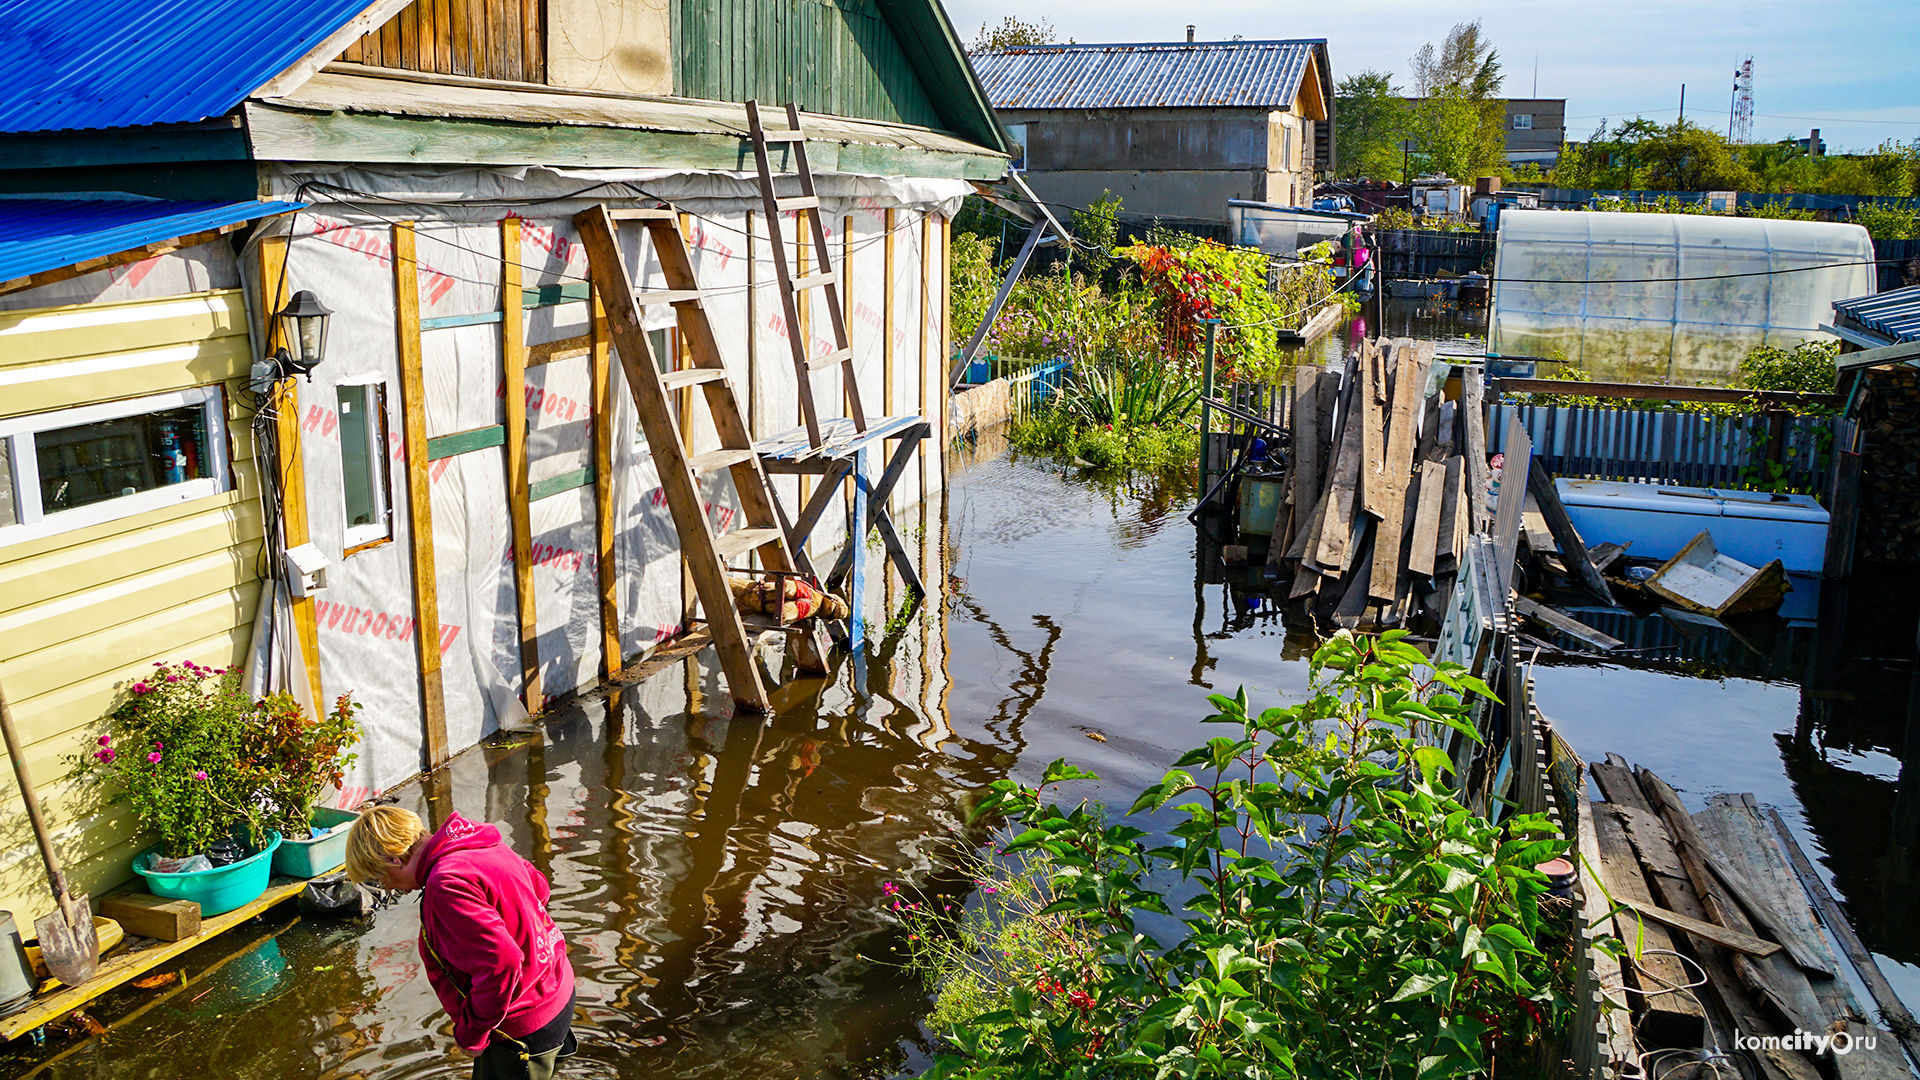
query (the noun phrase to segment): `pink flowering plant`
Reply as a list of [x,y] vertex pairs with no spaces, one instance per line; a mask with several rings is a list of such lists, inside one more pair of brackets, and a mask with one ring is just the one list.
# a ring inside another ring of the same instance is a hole
[[131,685],[129,698],[107,718],[108,731],[71,759],[75,775],[123,798],[141,821],[159,833],[163,855],[180,859],[203,852],[243,822],[250,837],[264,837],[269,814],[260,796],[258,777],[245,767],[244,755],[259,709],[242,687],[240,670],[206,667],[190,662],[158,665]]

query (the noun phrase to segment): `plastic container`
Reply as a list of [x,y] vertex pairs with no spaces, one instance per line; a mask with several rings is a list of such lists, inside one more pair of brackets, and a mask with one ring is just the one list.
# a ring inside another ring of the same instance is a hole
[[310,820],[315,834],[307,839],[283,839],[272,860],[272,872],[293,877],[312,878],[326,873],[343,865],[348,829],[358,815],[352,811],[321,807],[315,809]]
[[243,906],[262,895],[270,882],[274,854],[281,844],[281,834],[273,831],[264,847],[253,855],[230,865],[199,872],[173,874],[151,871],[143,868],[150,850],[135,858],[133,869],[144,878],[152,894],[170,899],[183,899],[199,903],[203,917],[221,914]]
[[1284,494],[1284,482],[1278,478],[1243,477],[1240,491],[1240,532],[1248,534],[1269,536],[1273,533]]

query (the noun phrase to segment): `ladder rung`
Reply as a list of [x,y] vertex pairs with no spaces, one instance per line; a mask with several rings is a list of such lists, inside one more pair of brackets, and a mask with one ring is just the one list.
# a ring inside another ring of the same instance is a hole
[[818,196],[798,196],[786,198],[779,198],[775,200],[776,208],[781,211],[798,210],[814,210],[819,208],[820,202]]
[[767,130],[763,129],[759,134],[762,141],[769,144],[802,142],[806,140],[807,136],[803,130]]
[[722,449],[695,455],[689,459],[688,464],[696,474],[705,474],[753,459],[757,454],[751,449]]
[[643,290],[635,291],[636,301],[642,305],[667,304],[701,300],[704,294],[703,290]]
[[710,382],[721,381],[727,379],[727,373],[724,368],[695,367],[663,373],[660,378],[665,389],[675,389]]
[[640,209],[631,208],[627,209],[610,209],[607,215],[614,221],[650,221],[657,220],[677,222],[677,212],[669,208]]
[[782,536],[781,530],[775,527],[750,527],[736,530],[716,538],[715,545],[716,552],[723,561],[740,556],[780,540]]
[[792,287],[795,292],[832,285],[839,285],[839,272],[831,271],[799,277],[793,280]]
[[809,370],[817,370],[835,365],[852,358],[852,350],[848,348],[842,348],[812,359],[808,363]]

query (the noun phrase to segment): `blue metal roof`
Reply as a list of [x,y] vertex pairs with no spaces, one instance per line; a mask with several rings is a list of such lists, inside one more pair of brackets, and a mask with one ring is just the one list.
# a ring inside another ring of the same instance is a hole
[[0,132],[10,133],[188,122],[223,114],[295,62],[369,5],[365,0],[0,0],[0,55],[6,55],[8,77],[0,83]]
[[1046,45],[972,54],[971,60],[995,109],[1090,109],[1144,107],[1292,107],[1311,57],[1326,46],[1325,38],[1278,41],[1244,41],[1141,44]]
[[1832,305],[1835,311],[1867,328],[1889,336],[1896,342],[1920,342],[1920,286],[1910,286],[1888,292],[1836,301]]
[[195,202],[29,199],[0,198],[0,285],[39,273],[244,221],[294,211],[308,205],[300,202]]

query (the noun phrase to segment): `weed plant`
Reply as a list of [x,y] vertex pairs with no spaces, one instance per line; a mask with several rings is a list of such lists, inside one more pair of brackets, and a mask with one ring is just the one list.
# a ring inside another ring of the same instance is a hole
[[1005,815],[1011,834],[980,881],[983,902],[965,916],[891,899],[908,924],[920,968],[938,993],[932,1028],[945,1040],[933,1077],[1277,1077],[1417,1080],[1488,1075],[1533,1058],[1572,1016],[1567,911],[1544,899],[1549,884],[1536,867],[1566,848],[1543,815],[1514,815],[1497,824],[1466,806],[1448,779],[1453,762],[1435,743],[1449,734],[1479,741],[1461,696],[1490,691],[1456,665],[1431,663],[1397,631],[1372,640],[1339,633],[1314,655],[1311,696],[1301,704],[1250,713],[1244,691],[1209,698],[1226,733],[1185,754],[1134,802],[1131,813],[1170,812],[1181,819],[1159,843],[1126,820],[1111,822],[1095,805],[1055,803],[1061,785],[1094,775],[1056,760],[1036,787],[996,782],[978,813]]

